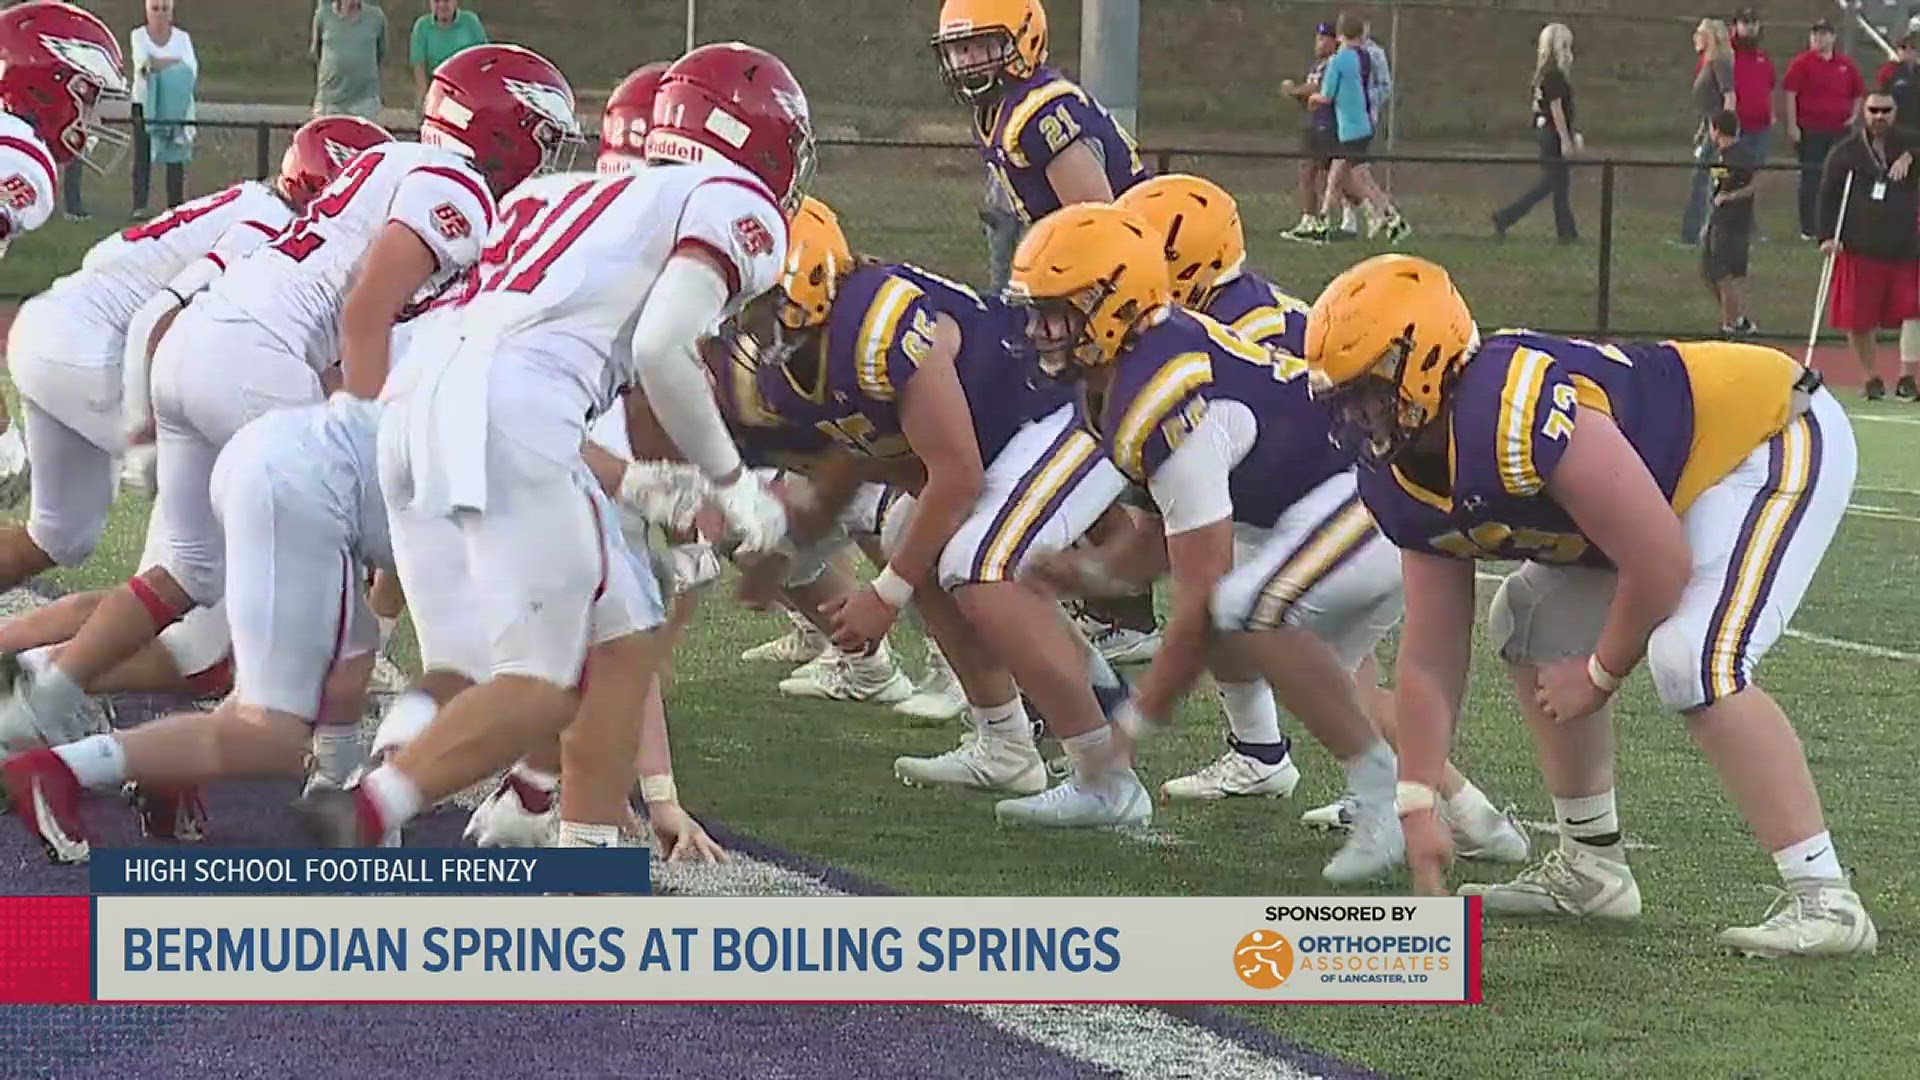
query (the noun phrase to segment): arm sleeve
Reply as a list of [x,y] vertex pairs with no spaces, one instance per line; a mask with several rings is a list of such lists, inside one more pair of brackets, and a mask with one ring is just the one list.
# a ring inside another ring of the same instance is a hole
[[709,385],[706,369],[697,352],[698,343],[728,305],[727,285],[706,266],[688,257],[670,258],[646,296],[633,331],[630,347],[639,383],[663,429],[683,455],[711,478],[720,478],[740,467],[741,461]]
[[462,12],[464,18],[470,19],[476,44],[485,44],[491,42],[479,13],[464,8]]
[[1257,436],[1257,422],[1250,409],[1240,401],[1225,400],[1212,402],[1201,420],[1148,480],[1148,491],[1161,512],[1166,535],[1173,536],[1232,517],[1233,510],[1229,481],[1231,472],[1251,449]]
[[175,32],[180,35],[182,43],[182,53],[181,58],[183,66],[198,75],[198,69],[197,56],[190,37],[186,32],[175,29]]
[[[1524,498],[1541,494],[1564,453],[1571,435],[1578,408],[1578,392],[1567,375],[1544,351],[1518,346],[1508,356],[1503,374],[1490,369],[1485,375],[1502,380],[1494,397],[1491,385],[1481,384],[1481,392],[1462,396],[1463,407],[1456,414],[1455,442],[1459,445],[1456,490],[1457,498]],[[1485,409],[1472,406],[1485,401]]]
[[434,254],[440,273],[460,269],[478,262],[487,232],[492,228],[495,210],[493,200],[480,180],[464,169],[438,165],[419,165],[400,181],[389,207],[388,221],[400,223],[416,234]]
[[1805,68],[1802,58],[1797,58],[1788,64],[1781,88],[1785,91],[1791,93],[1798,93],[1803,89]]
[[1202,421],[1209,407],[1202,390],[1211,382],[1212,371],[1209,357],[1202,353],[1187,353],[1169,360],[1123,401],[1116,396],[1110,398],[1107,409],[1112,459],[1121,472],[1135,484],[1145,484]]
[[852,343],[855,379],[861,395],[875,402],[895,402],[933,347],[938,318],[921,289],[897,277],[890,277],[876,289],[869,310],[867,326],[878,332],[861,333]]
[[1010,132],[1020,159],[1033,168],[1043,169],[1070,146],[1084,137],[1102,134],[1111,121],[1079,90],[1066,83],[1058,83],[1066,90],[1027,114],[1018,131]]
[[411,32],[410,49],[410,58],[412,64],[424,66],[427,58],[426,39],[427,21],[433,17],[429,15],[424,15],[415,21]]
[[730,177],[717,177],[700,184],[688,196],[680,218],[675,248],[685,245],[703,249],[724,267],[728,300],[727,314],[732,314],[750,300],[771,288],[778,281],[787,253],[787,223],[763,188],[747,181]]

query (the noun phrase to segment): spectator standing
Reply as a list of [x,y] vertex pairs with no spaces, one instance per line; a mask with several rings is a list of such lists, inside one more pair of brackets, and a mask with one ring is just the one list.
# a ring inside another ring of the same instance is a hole
[[430,10],[415,21],[411,32],[410,59],[420,100],[424,101],[431,74],[446,60],[461,50],[490,41],[478,13],[460,7],[459,0],[430,0]]
[[1333,210],[1347,193],[1363,200],[1383,223],[1389,239],[1397,241],[1408,234],[1411,229],[1374,181],[1367,166],[1367,157],[1375,132],[1367,92],[1371,60],[1365,48],[1365,20],[1356,13],[1342,13],[1336,24],[1343,45],[1330,61],[1320,90],[1309,97],[1310,104],[1331,104],[1334,109],[1338,146],[1328,171],[1328,179],[1320,216],[1307,227],[1292,230],[1290,238],[1322,243],[1331,237]]
[[1761,47],[1762,20],[1756,9],[1746,8],[1736,14],[1732,28],[1733,80],[1736,101],[1735,109],[1740,121],[1742,142],[1751,145],[1759,162],[1763,164],[1770,159],[1774,138],[1774,93],[1778,83],[1775,67],[1770,57]]
[[1788,138],[1795,148],[1800,167],[1798,201],[1801,238],[1813,240],[1817,227],[1817,199],[1821,171],[1829,151],[1846,134],[1866,91],[1863,76],[1851,58],[1835,50],[1835,27],[1822,18],[1809,29],[1809,48],[1790,63],[1784,78]]
[[[145,22],[130,33],[131,101],[134,140],[132,171],[132,216],[137,219],[147,218],[152,166],[156,154],[146,122],[153,115],[151,81],[164,76],[174,85],[162,96],[177,97],[179,74],[166,75],[176,69],[189,75],[186,97],[187,115],[180,119],[192,119],[193,82],[197,81],[197,58],[188,32],[174,25],[174,0],[145,0]],[[169,207],[184,201],[184,162],[167,161],[166,180]]]
[[320,0],[313,17],[310,54],[317,64],[317,88],[313,115],[346,114],[376,121],[381,108],[380,69],[386,53],[387,20],[382,9],[359,0]]
[[1492,216],[1495,233],[1501,237],[1543,200],[1551,196],[1557,237],[1562,243],[1577,240],[1577,226],[1571,204],[1569,159],[1581,149],[1582,140],[1575,127],[1576,112],[1570,78],[1572,62],[1572,32],[1565,24],[1551,23],[1544,26],[1538,38],[1532,93],[1533,126],[1541,160],[1541,176],[1535,186]]
[[[1361,46],[1367,56],[1366,83],[1369,118],[1376,134],[1383,134],[1385,130],[1384,119],[1392,97],[1392,80],[1387,53],[1372,35],[1372,28],[1369,20]],[[1358,235],[1359,227],[1358,213],[1365,209],[1365,204],[1350,193],[1343,197],[1342,223],[1335,233],[1337,238],[1353,238]],[[1368,223],[1368,236],[1373,236],[1384,223],[1370,215]],[[1386,192],[1385,184],[1381,184],[1381,191]]]
[[1309,228],[1316,217],[1325,187],[1326,174],[1337,146],[1336,121],[1331,103],[1315,104],[1310,100],[1320,89],[1328,63],[1340,47],[1334,24],[1322,22],[1317,25],[1313,61],[1304,81],[1282,80],[1282,93],[1295,100],[1305,111],[1301,151],[1309,156],[1299,162],[1298,189],[1301,217],[1295,231]]
[[1690,246],[1698,243],[1707,215],[1710,182],[1707,169],[1717,154],[1711,136],[1711,118],[1720,111],[1736,107],[1731,36],[1725,23],[1715,19],[1703,19],[1694,30],[1693,43],[1699,58],[1689,104],[1697,118],[1693,154],[1696,165],[1680,228],[1679,243]]
[[1719,154],[1711,171],[1713,180],[1712,205],[1702,245],[1703,274],[1721,309],[1722,336],[1735,339],[1753,336],[1758,331],[1745,309],[1745,287],[1754,219],[1754,201],[1758,162],[1751,145],[1743,143],[1737,113],[1723,109],[1709,124]]
[[1883,65],[1878,72],[1875,85],[1877,89],[1887,92],[1896,102],[1896,127],[1909,134],[1920,135],[1920,34],[1909,33],[1899,39],[1897,57]]
[[[1895,128],[1896,105],[1891,95],[1877,91],[1865,98],[1862,127],[1837,144],[1825,163],[1819,195],[1819,234],[1822,251],[1835,257],[1829,301],[1830,325],[1844,332],[1867,378],[1864,390],[1867,400],[1879,400],[1886,391],[1876,365],[1876,330],[1900,328],[1901,374],[1895,395],[1908,401],[1916,398],[1915,371],[1920,362],[1920,192],[1920,177],[1913,171],[1913,141]],[[1846,202],[1844,219],[1840,218],[1843,194]]]

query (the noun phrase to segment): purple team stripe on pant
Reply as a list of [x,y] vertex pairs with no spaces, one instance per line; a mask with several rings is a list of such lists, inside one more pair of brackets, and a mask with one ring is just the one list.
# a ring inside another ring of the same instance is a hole
[[[1758,494],[1743,521],[1732,550],[1733,564],[1718,599],[1705,636],[1700,668],[1703,706],[1711,704],[1722,696],[1716,693],[1715,663],[1719,653],[1718,645],[1740,590],[1742,564],[1772,496],[1786,480],[1785,438],[1777,435],[1769,442],[1769,464],[1765,488]],[[1820,446],[1816,427],[1809,412],[1806,417],[1811,438],[1808,457],[1808,485],[1795,502],[1763,574],[1763,580],[1731,652],[1736,654],[1750,637],[1752,625],[1763,605],[1780,561],[1803,514],[1819,464]],[[1744,686],[1744,678],[1736,662],[1731,673],[1735,692]]]
[[[1813,496],[1822,463],[1823,439],[1817,419],[1811,412],[1804,415],[1808,438],[1806,483],[1794,498],[1787,518],[1781,529],[1780,536],[1766,564],[1753,606],[1742,626],[1735,652],[1744,653],[1751,640],[1752,633],[1769,598],[1780,568],[1784,561]],[[1735,678],[1742,679],[1736,669]]]
[[[968,580],[977,582],[983,579],[987,559],[996,538],[1007,524],[1027,491],[1037,483],[1057,455],[1076,437],[1089,437],[1076,425],[1069,425],[1019,480],[986,529],[969,569]],[[1096,460],[1100,456],[1097,448],[1093,456]]]

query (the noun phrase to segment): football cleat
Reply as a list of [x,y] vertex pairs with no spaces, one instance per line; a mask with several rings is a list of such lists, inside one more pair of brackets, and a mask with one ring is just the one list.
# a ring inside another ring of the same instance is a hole
[[1152,815],[1151,798],[1132,769],[1123,769],[1092,778],[1076,773],[1046,791],[1023,798],[1004,800],[995,805],[996,820],[1002,825],[1043,828],[1092,828],[1125,829],[1144,827],[1150,823]]
[[1442,804],[1441,815],[1450,827],[1456,852],[1459,857],[1478,861],[1517,864],[1525,862],[1530,850],[1529,840],[1519,825],[1513,807],[1502,812],[1485,803],[1478,806],[1458,810]]
[[1354,819],[1354,798],[1349,792],[1335,802],[1311,809],[1302,814],[1300,822],[1310,828],[1325,831],[1345,830],[1350,828]]
[[959,681],[937,646],[929,642],[927,650],[927,675],[916,687],[912,696],[893,706],[894,711],[921,719],[936,720],[950,720],[959,717],[966,711],[968,704]]
[[1779,892],[1760,924],[1723,930],[1716,939],[1720,945],[1744,956],[1760,958],[1873,955],[1877,950],[1877,930],[1856,892],[1844,880],[1796,882],[1791,889]]
[[55,863],[72,865],[85,864],[90,856],[89,834],[78,808],[85,791],[71,768],[50,749],[38,748],[11,757],[0,763],[0,775],[12,797],[14,812]]
[[474,810],[463,832],[463,841],[485,848],[506,847],[553,847],[559,822],[557,792],[544,791],[510,770],[503,777],[493,793]]
[[1271,765],[1230,748],[1213,762],[1194,773],[1166,781],[1160,789],[1162,797],[1169,800],[1216,800],[1234,797],[1255,797],[1282,798],[1290,796],[1300,780],[1300,773],[1288,754],[1277,764]]
[[196,786],[174,790],[130,784],[128,788],[129,799],[136,813],[141,836],[148,839],[181,842],[197,842],[205,840],[207,817],[202,791]]
[[1160,630],[1142,631],[1108,624],[1084,612],[1074,620],[1091,645],[1112,665],[1131,665],[1149,663],[1157,653],[1162,643]]
[[987,732],[968,730],[956,749],[928,758],[905,756],[896,759],[894,766],[896,777],[909,786],[946,786],[1029,795],[1046,790],[1048,773],[1036,747],[1029,741],[1006,738]]
[[1636,918],[1641,912],[1641,897],[1630,867],[1623,861],[1613,860],[1581,844],[1564,841],[1508,882],[1495,884],[1472,883],[1459,886],[1457,893],[1464,896],[1480,895],[1488,913],[1511,915],[1546,915],[1622,919]]
[[870,702],[889,705],[901,702],[912,696],[914,691],[911,681],[897,668],[884,644],[872,656],[856,657],[833,651],[816,662],[802,667],[778,684],[781,693],[791,696],[839,701]]
[[786,634],[748,649],[742,653],[741,660],[748,662],[775,662],[797,665],[806,664],[820,657],[828,646],[824,633],[800,616],[788,610],[787,615],[794,627]]
[[1323,876],[1333,884],[1347,885],[1383,879],[1405,861],[1406,849],[1400,819],[1389,804],[1369,809],[1356,803],[1347,841],[1323,869]]
[[293,803],[291,808],[303,831],[317,848],[353,848],[383,845],[384,836],[378,813],[364,794],[357,788],[343,790],[321,781],[309,784],[305,792]]

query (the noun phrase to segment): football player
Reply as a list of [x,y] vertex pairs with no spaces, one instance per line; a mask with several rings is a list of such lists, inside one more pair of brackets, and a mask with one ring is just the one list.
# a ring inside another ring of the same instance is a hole
[[[0,15],[0,255],[18,235],[40,228],[52,215],[59,168],[76,158],[104,172],[105,166],[97,152],[104,147],[125,148],[127,137],[96,122],[99,102],[127,95],[121,51],[115,36],[98,17],[72,4],[36,0],[12,6]],[[0,501],[16,503],[26,487],[28,464],[27,445],[0,401]]]
[[407,311],[459,279],[476,260],[494,215],[494,196],[551,162],[567,140],[578,135],[570,87],[550,62],[518,46],[486,45],[463,51],[436,70],[420,144],[384,143],[360,152],[280,236],[242,258],[174,321],[156,352],[153,377],[160,485],[149,525],[149,549],[158,556],[105,600],[57,661],[37,677],[17,680],[0,712],[0,739],[66,741],[53,725],[94,680],[192,609],[218,601],[224,582],[224,546],[207,487],[218,451],[244,423],[272,409],[319,402],[337,364],[346,390],[371,398],[385,379],[393,328]]
[[[1235,199],[1217,184],[1198,176],[1174,174],[1143,181],[1116,201],[1118,207],[1138,213],[1163,239],[1176,302],[1279,354],[1296,357],[1302,353],[1309,306],[1245,267],[1246,243]],[[1240,681],[1216,667],[1213,673],[1230,726],[1229,750],[1205,769],[1162,785],[1162,796],[1175,799],[1212,799],[1241,795],[1288,795],[1297,781],[1270,688],[1262,680]],[[1449,764],[1442,783],[1443,809],[1462,855],[1495,861],[1524,862],[1528,846],[1525,836],[1480,790]],[[1390,742],[1395,739],[1391,693],[1378,686],[1378,666],[1369,652],[1354,673],[1369,714]],[[1345,799],[1303,813],[1302,822],[1315,828],[1342,829],[1351,826],[1353,806]]]
[[1365,260],[1332,281],[1309,314],[1306,359],[1313,391],[1336,411],[1336,431],[1362,458],[1361,496],[1402,554],[1407,608],[1396,672],[1403,810],[1419,887],[1442,890],[1451,841],[1432,810],[1468,673],[1476,561],[1521,560],[1494,597],[1488,622],[1535,740],[1561,834],[1555,850],[1507,884],[1462,886],[1494,912],[1627,919],[1641,912],[1641,894],[1626,860],[1615,797],[1612,695],[1644,658],[1663,705],[1680,714],[1788,886],[1761,924],[1722,931],[1721,944],[1752,955],[1848,955],[1874,952],[1878,934],[1840,863],[1803,750],[1780,704],[1752,681],[1754,666],[1787,627],[1843,517],[1856,473],[1855,441],[1845,414],[1818,375],[1771,348],[1718,342],[1606,345],[1521,330],[1481,336],[1467,305],[1441,266],[1397,254]]
[[1356,494],[1350,455],[1329,443],[1326,410],[1308,400],[1299,359],[1248,341],[1202,313],[1176,307],[1161,236],[1138,215],[1113,205],[1079,205],[1060,210],[1034,226],[1017,250],[1007,296],[1027,309],[1027,328],[1044,374],[1083,382],[1082,408],[1108,459],[1151,496],[1163,523],[1174,598],[1164,646],[1118,717],[1133,734],[1168,724],[1176,702],[1206,668],[1210,650],[1233,682],[1265,681],[1346,770],[1354,817],[1347,842],[1323,870],[1329,881],[1346,884],[1383,877],[1403,858],[1404,846],[1395,807],[1395,757],[1360,703],[1351,674],[1392,625],[1400,610],[1392,547],[1378,534]]
[[[1028,386],[1029,371],[1018,362],[1021,319],[1003,304],[919,268],[854,258],[831,210],[811,201],[794,220],[791,252],[780,288],[742,317],[761,401],[784,421],[827,432],[844,450],[841,460],[872,469],[921,473],[911,514],[874,582],[831,605],[834,645],[851,652],[881,640],[910,601],[943,645],[967,694],[973,729],[958,749],[930,758],[901,757],[895,771],[907,783],[953,785],[1026,795],[997,804],[996,817],[1006,823],[1057,827],[1138,825],[1150,818],[1150,802],[1131,769],[1118,762],[1096,684],[1118,701],[1120,684],[1102,660],[1099,683],[1088,676],[1091,657],[1049,595],[1016,579],[1027,559],[1074,543],[1121,493],[1121,477],[1099,460],[1093,440],[1075,427],[1067,388]],[[1077,764],[1073,777],[1051,792],[1019,689],[1033,699]],[[851,486],[824,483],[816,493],[826,514]]]
[[392,139],[384,129],[355,117],[322,117],[296,131],[274,182],[245,181],[182,205],[101,241],[88,251],[80,267],[22,305],[8,336],[7,360],[26,413],[29,457],[36,477],[27,524],[0,529],[0,591],[56,566],[76,566],[90,556],[106,525],[114,491],[113,463],[135,434],[149,431],[146,336],[129,330],[140,323],[148,332],[230,263],[280,233],[357,151]]
[[[486,649],[445,663],[487,677],[446,704],[423,733],[348,791],[312,790],[297,806],[315,841],[338,847],[365,843],[567,729],[578,713],[577,685],[589,655],[650,678],[665,663],[659,596],[639,620],[603,592],[608,556],[596,501],[577,471],[590,420],[617,404],[637,412],[636,384],[676,447],[712,482],[707,491],[743,552],[768,551],[785,536],[786,508],[758,477],[745,473],[695,348],[702,335],[774,283],[785,253],[786,221],[811,177],[814,145],[805,96],[782,62],[763,50],[732,43],[700,47],[675,62],[661,81],[644,147],[650,167],[625,176],[552,176],[518,189],[489,251],[503,253],[461,313],[461,336],[411,365],[392,389],[381,427],[381,474],[399,567],[429,666],[442,658],[435,628],[478,616]],[[632,724],[608,723],[594,736],[599,761],[562,786],[562,844],[618,845],[629,786],[603,783],[610,769],[631,769],[637,750]],[[435,589],[422,565],[464,550],[468,585]],[[620,491],[654,464],[628,465]]]
[[[972,133],[992,183],[1003,191],[1023,229],[1063,206],[1083,202],[1106,203],[1150,175],[1130,134],[1084,89],[1048,64],[1049,40],[1046,11],[1039,0],[944,0],[932,48],[948,92],[973,112]],[[1082,624],[1105,657],[1113,663],[1139,663],[1151,658],[1159,643],[1151,592],[1088,603]]]

